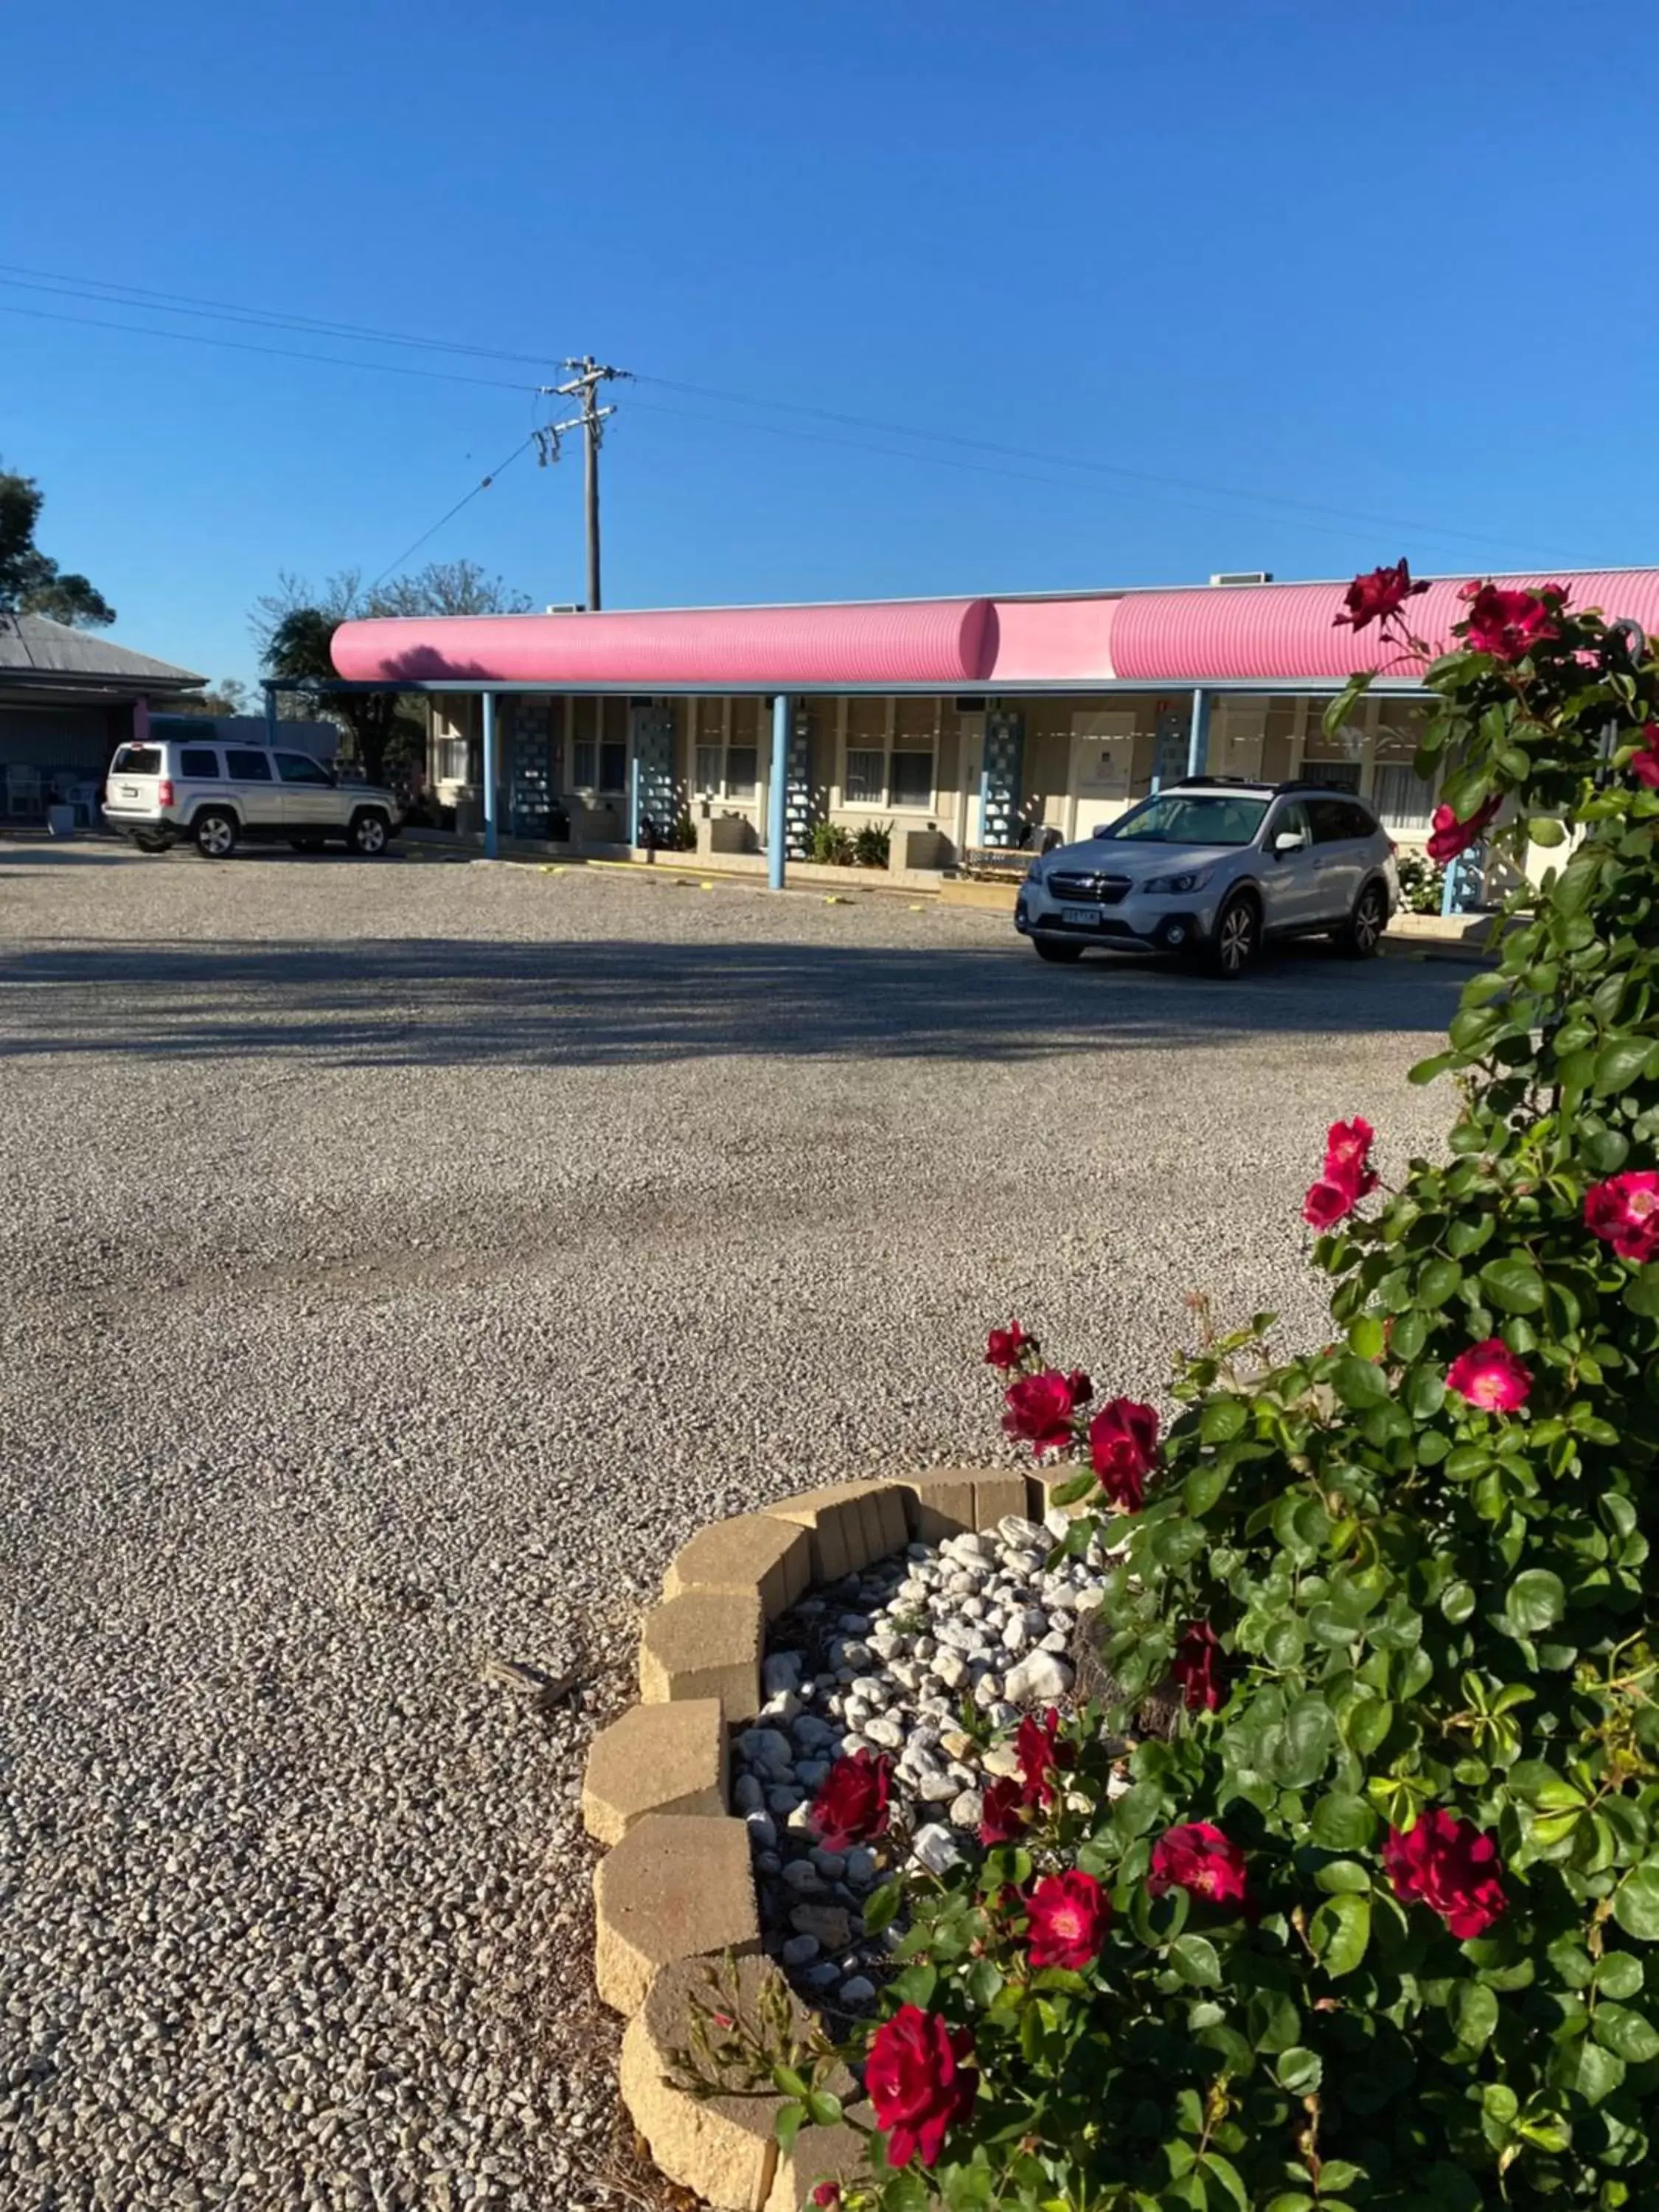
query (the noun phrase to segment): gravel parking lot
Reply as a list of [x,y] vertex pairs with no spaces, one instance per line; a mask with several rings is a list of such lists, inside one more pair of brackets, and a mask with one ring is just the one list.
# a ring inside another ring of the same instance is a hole
[[[1296,1334],[1320,1327],[1297,1212],[1329,1119],[1360,1110],[1378,1126],[1385,1170],[1436,1138],[1450,1103],[1403,1080],[1455,1002],[1456,969],[1298,951],[1235,987],[1146,962],[1043,968],[998,917],[865,893],[841,904],[680,876],[254,854],[227,862],[0,842],[0,1257],[6,1288],[0,1382],[0,2202],[8,2206],[609,2206],[641,2202],[610,2087],[614,2034],[590,1993],[585,1847],[574,1804],[586,1736],[627,1694],[630,1627],[673,1548],[701,1520],[812,1482],[994,1450],[997,1404],[978,1354],[986,1322],[1013,1313],[1107,1387],[1155,1395],[1192,1327],[1182,1298],[1204,1288],[1227,1317],[1272,1306]],[[491,1675],[500,1660],[577,1684],[546,1708]]]

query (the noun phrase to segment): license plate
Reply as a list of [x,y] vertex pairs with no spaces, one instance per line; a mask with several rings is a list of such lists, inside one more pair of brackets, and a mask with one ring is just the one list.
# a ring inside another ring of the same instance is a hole
[[140,795],[137,787],[131,786],[125,786],[120,787],[120,796],[135,799]]
[[1101,910],[1098,907],[1071,904],[1063,904],[1060,909],[1061,921],[1070,925],[1094,927],[1098,926],[1101,919]]

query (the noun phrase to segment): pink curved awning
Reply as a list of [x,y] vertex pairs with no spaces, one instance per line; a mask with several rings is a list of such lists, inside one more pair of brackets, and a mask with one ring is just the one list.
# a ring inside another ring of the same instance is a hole
[[[1415,663],[1389,664],[1391,657],[1374,626],[1356,636],[1350,626],[1335,627],[1345,586],[1323,583],[1220,587],[1128,594],[1118,605],[1111,634],[1112,669],[1118,679],[1165,683],[1330,679],[1340,684],[1356,670],[1379,666],[1384,677],[1414,678]],[[1625,570],[1499,578],[1504,585],[1534,588],[1556,580],[1565,584],[1574,608],[1600,607],[1609,618],[1632,618],[1651,635],[1659,635],[1659,570]],[[1410,600],[1407,613],[1412,629],[1438,653],[1454,646],[1449,627],[1467,612],[1458,596],[1467,578],[1433,581],[1428,592]]]
[[650,690],[658,684],[720,686],[952,685],[984,681],[990,674],[996,629],[990,600],[974,599],[921,602],[465,617],[367,620],[343,623],[334,634],[331,652],[340,677],[362,682],[453,680],[591,686],[597,690]]

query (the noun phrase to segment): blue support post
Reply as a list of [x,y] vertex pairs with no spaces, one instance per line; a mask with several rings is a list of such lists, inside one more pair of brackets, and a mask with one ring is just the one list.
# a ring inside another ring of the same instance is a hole
[[276,690],[275,684],[268,680],[264,684],[266,733],[268,744],[274,749],[277,739]]
[[1208,693],[1200,689],[1194,691],[1187,774],[1191,777],[1206,772],[1210,714],[1210,698]]
[[485,853],[489,859],[497,858],[499,843],[498,823],[496,732],[495,727],[495,696],[486,690],[482,696],[483,769]]
[[791,700],[787,695],[778,694],[773,701],[773,736],[770,778],[768,798],[768,851],[769,889],[780,891],[785,884],[786,854],[787,793],[791,726]]

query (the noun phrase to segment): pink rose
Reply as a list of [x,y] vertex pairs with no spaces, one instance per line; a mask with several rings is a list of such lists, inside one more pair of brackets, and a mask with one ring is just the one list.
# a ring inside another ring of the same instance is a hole
[[1382,1850],[1382,1862],[1396,1896],[1404,1903],[1423,1902],[1441,1917],[1452,1935],[1462,1942],[1480,1936],[1503,1914],[1507,1905],[1494,1839],[1446,1811],[1438,1808],[1423,1813],[1407,1832],[1392,1827]]
[[1025,1828],[1025,1795],[1020,1781],[1011,1776],[995,1778],[984,1791],[979,1838],[981,1845],[991,1848],[1017,1841]]
[[1462,627],[1468,647],[1507,662],[1519,661],[1535,644],[1555,638],[1559,635],[1557,619],[1569,596],[1565,586],[1558,583],[1546,585],[1539,594],[1520,588],[1504,588],[1490,582],[1470,582],[1458,594],[1470,610]]
[[1629,763],[1630,771],[1642,785],[1650,789],[1659,789],[1659,722],[1648,722],[1642,732],[1644,744]]
[[1109,1501],[1123,1510],[1139,1513],[1144,1503],[1146,1478],[1158,1465],[1158,1416],[1152,1407],[1120,1397],[1109,1401],[1094,1418],[1089,1427],[1091,1462]]
[[1005,1393],[1004,1431],[1011,1437],[1030,1442],[1038,1456],[1066,1449],[1073,1440],[1075,1415],[1093,1394],[1088,1376],[1077,1370],[1068,1375],[1052,1369],[1014,1382]]
[[889,1802],[895,1761],[884,1753],[873,1754],[863,1747],[836,1761],[811,1803],[811,1820],[823,1848],[833,1852],[844,1851],[849,1844],[871,1843],[885,1834],[889,1823]]
[[1493,1336],[1469,1348],[1452,1361],[1446,1376],[1447,1388],[1480,1410],[1498,1413],[1513,1413],[1522,1406],[1531,1391],[1533,1376],[1502,1340]]
[[878,2126],[887,2137],[887,2162],[894,2168],[904,2167],[918,2154],[924,2166],[936,2164],[950,2126],[965,2117],[974,2103],[978,2075],[969,2063],[975,2049],[968,2029],[951,2029],[943,2018],[907,2003],[877,2029],[870,2050],[865,2080]]
[[1586,1193],[1583,1211],[1584,1222],[1595,1236],[1608,1243],[1620,1257],[1645,1265],[1659,1258],[1659,1173],[1649,1170],[1622,1173],[1590,1188]]
[[1033,1969],[1058,1968],[1080,1972],[1099,1954],[1111,1916],[1110,1904],[1098,1881],[1084,1871],[1074,1870],[1043,1877],[1036,1884],[1028,1900],[1028,1955]]
[[1304,1200],[1303,1218],[1309,1225],[1322,1231],[1331,1228],[1353,1211],[1358,1193],[1350,1185],[1322,1177],[1309,1188]]
[[988,1335],[985,1363],[1005,1371],[1019,1364],[1026,1352],[1036,1351],[1036,1340],[1024,1332],[1018,1321],[1013,1321],[1006,1329],[993,1328]]
[[1207,1622],[1191,1624],[1182,1632],[1176,1650],[1170,1671],[1182,1692],[1188,1711],[1217,1711],[1224,1700],[1225,1656],[1217,1635]]
[[1429,859],[1443,865],[1480,841],[1502,805],[1502,794],[1493,794],[1467,820],[1460,819],[1448,804],[1436,807],[1431,818],[1431,833],[1425,848]]
[[1370,1122],[1358,1115],[1351,1121],[1333,1123],[1328,1131],[1324,1178],[1339,1184],[1352,1183],[1356,1196],[1364,1196],[1376,1188],[1377,1177],[1370,1164],[1370,1153],[1376,1134]]
[[1211,1824],[1199,1821],[1169,1828],[1153,1847],[1147,1881],[1148,1893],[1158,1897],[1176,1886],[1219,1905],[1243,1906],[1246,1900],[1246,1861],[1242,1849]]
[[1401,609],[1408,598],[1428,591],[1427,581],[1412,581],[1407,561],[1403,558],[1392,568],[1381,566],[1370,572],[1356,575],[1344,596],[1344,611],[1334,618],[1333,627],[1351,624],[1357,634],[1374,620],[1386,621]]
[[1073,1765],[1075,1753],[1072,1744],[1057,1741],[1060,1719],[1057,1709],[1048,1708],[1041,1723],[1030,1713],[1022,1718],[1016,1733],[1014,1749],[1023,1785],[1023,1800],[1027,1808],[1048,1807],[1054,1802],[1055,1790],[1050,1777]]

